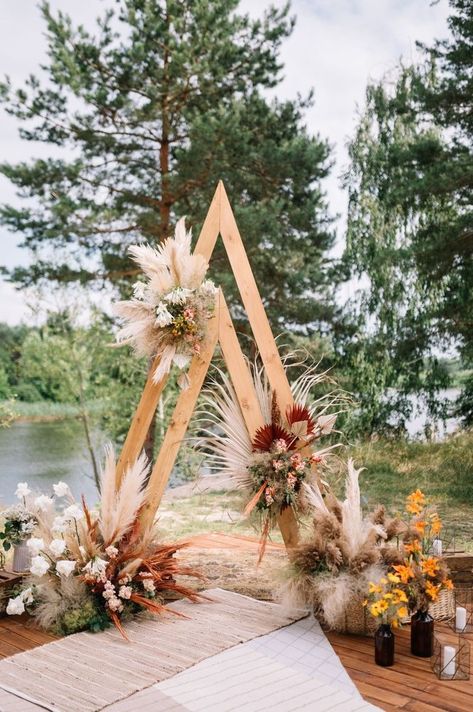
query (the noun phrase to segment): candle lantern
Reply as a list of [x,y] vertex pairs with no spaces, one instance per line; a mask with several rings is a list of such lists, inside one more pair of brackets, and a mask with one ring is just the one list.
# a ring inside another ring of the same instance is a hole
[[447,636],[435,633],[433,645],[433,654],[431,658],[431,666],[433,671],[440,680],[468,680],[470,676],[470,645],[463,636]]
[[447,621],[450,628],[457,633],[469,633],[473,632],[473,589],[470,587],[459,587],[454,589],[454,601],[455,599],[454,611],[450,618]]

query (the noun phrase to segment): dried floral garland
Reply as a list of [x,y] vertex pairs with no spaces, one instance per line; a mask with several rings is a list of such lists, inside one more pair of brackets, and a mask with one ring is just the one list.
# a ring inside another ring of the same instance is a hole
[[[139,515],[146,502],[145,483],[149,466],[142,455],[126,472],[119,490],[115,491],[116,466],[113,451],[109,446],[101,479],[101,503],[98,511],[90,511],[84,501],[79,506],[64,483],[55,484],[55,498],[45,496],[25,498],[24,507],[35,507],[36,525],[27,543],[33,555],[29,576],[24,585],[8,603],[7,613],[13,615],[29,610],[41,627],[64,635],[86,629],[97,631],[114,624],[126,638],[121,621],[144,609],[158,614],[166,610],[161,596],[168,591],[176,592],[195,602],[200,597],[195,591],[176,581],[177,576],[201,577],[198,572],[179,563],[175,555],[185,544],[162,544],[153,528],[143,528]],[[58,500],[63,500],[64,504],[58,512]]]
[[[125,320],[126,324],[117,335],[117,342],[131,344],[138,355],[150,357],[161,356],[152,378],[157,383],[170,371],[173,364],[185,370],[194,354],[199,353],[206,334],[207,324],[215,310],[216,287],[210,280],[204,280],[209,264],[202,255],[191,254],[191,232],[186,232],[183,217],[176,225],[174,238],[168,238],[155,249],[145,245],[134,245],[129,248],[129,252],[142,269],[147,280],[135,282],[133,299],[116,303],[114,309],[116,314]],[[180,380],[181,387],[188,385],[185,371]]]

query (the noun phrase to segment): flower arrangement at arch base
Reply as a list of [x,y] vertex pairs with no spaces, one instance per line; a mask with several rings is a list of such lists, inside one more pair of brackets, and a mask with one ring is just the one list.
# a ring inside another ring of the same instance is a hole
[[163,594],[174,592],[196,602],[201,597],[197,592],[175,579],[181,576],[201,578],[198,572],[179,563],[175,555],[186,544],[162,544],[158,540],[155,528],[142,526],[140,516],[146,504],[145,485],[148,467],[143,455],[125,472],[120,488],[115,492],[116,465],[113,450],[109,447],[101,479],[101,509],[90,511],[83,499],[81,506],[74,501],[68,487],[63,483],[56,484],[54,498],[43,495],[35,497],[26,484],[22,482],[21,493],[24,508],[35,510],[36,525],[27,543],[32,555],[29,575],[21,589],[8,601],[7,614],[20,614],[27,610],[42,628],[61,634],[68,634],[84,630],[98,631],[114,624],[126,639],[122,621],[142,611],[159,614],[167,610],[163,602]]

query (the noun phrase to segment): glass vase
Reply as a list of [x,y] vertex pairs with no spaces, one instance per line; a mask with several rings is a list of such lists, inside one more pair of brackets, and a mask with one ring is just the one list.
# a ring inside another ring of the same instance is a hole
[[381,624],[375,633],[374,639],[375,645],[375,663],[380,666],[387,667],[394,665],[394,657],[395,637],[390,624],[386,624]]
[[421,657],[431,657],[433,653],[433,644],[434,620],[427,610],[419,610],[411,616],[411,653],[416,656]]
[[12,566],[13,572],[18,573],[24,573],[28,571],[31,565],[31,552],[27,545],[25,540],[23,542],[13,545],[13,561]]

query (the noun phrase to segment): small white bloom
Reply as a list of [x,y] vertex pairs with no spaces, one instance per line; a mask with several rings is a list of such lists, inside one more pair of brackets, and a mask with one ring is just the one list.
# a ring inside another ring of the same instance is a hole
[[108,546],[105,550],[105,552],[109,558],[116,558],[119,552],[118,548],[114,546]]
[[67,527],[67,523],[64,517],[60,516],[56,516],[53,522],[53,524],[51,528],[54,533],[63,533],[66,531]]
[[121,612],[123,609],[123,605],[119,598],[115,597],[108,599],[108,606],[112,611]]
[[153,580],[148,578],[143,580],[143,585],[144,589],[148,592],[153,593],[155,592],[155,585]]
[[44,547],[44,540],[41,538],[32,537],[26,541],[26,545],[30,550],[33,555],[37,555]]
[[84,514],[83,510],[80,506],[76,504],[72,504],[64,510],[63,515],[64,519],[69,520],[76,519],[74,520],[79,520],[83,518]]
[[91,575],[95,577],[102,576],[105,572],[108,562],[105,560],[98,557],[94,557],[84,566],[82,570]]
[[22,598],[20,593],[20,595],[14,598],[9,599],[6,609],[6,613],[9,615],[21,615],[25,610],[25,606]]
[[69,486],[65,483],[61,481],[59,481],[59,482],[53,485],[53,489],[56,496],[58,497],[62,497],[67,496],[70,492]]
[[35,506],[41,511],[45,512],[50,506],[52,502],[51,498],[45,495],[39,495],[34,501]]
[[158,327],[162,328],[172,323],[173,318],[172,314],[168,310],[163,302],[160,302],[156,309],[156,319],[155,323]]
[[201,284],[201,289],[205,294],[212,295],[216,293],[217,289],[214,283],[210,280],[206,280]]
[[56,563],[56,570],[59,575],[67,577],[72,573],[76,566],[77,561],[71,560],[58,560]]
[[29,604],[33,603],[34,600],[32,588],[30,587],[21,592],[20,596],[22,599],[24,603]]
[[143,282],[139,281],[138,281],[133,284],[133,295],[136,299],[143,300],[145,295],[145,286],[146,286]]
[[57,557],[63,554],[67,545],[63,539],[54,539],[49,543],[49,548],[53,556]]
[[183,304],[186,300],[192,293],[192,290],[185,288],[177,287],[171,291],[164,297],[164,301],[170,304]]
[[130,598],[132,594],[132,587],[130,586],[121,586],[118,593],[119,597],[123,599],[130,599]]
[[25,482],[20,482],[17,486],[15,493],[18,499],[21,499],[25,497],[31,493],[31,491],[27,483]]
[[43,556],[39,555],[32,558],[32,563],[30,568],[30,572],[35,576],[39,576],[40,577],[44,575],[49,569],[49,563]]

